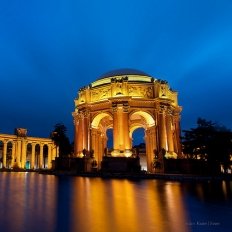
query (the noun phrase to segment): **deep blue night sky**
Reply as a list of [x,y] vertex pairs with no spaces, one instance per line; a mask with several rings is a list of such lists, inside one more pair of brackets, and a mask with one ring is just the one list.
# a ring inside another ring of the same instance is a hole
[[13,133],[15,127],[21,127],[28,128],[28,135],[47,137],[57,122],[62,122],[67,126],[69,135],[72,141],[73,131],[73,122],[71,114],[74,108],[74,99],[79,88],[92,82],[104,73],[114,69],[127,68],[133,68],[141,70],[156,78],[167,80],[172,88],[179,92],[179,104],[183,106],[182,119],[182,130],[195,126],[197,117],[201,117],[218,122],[232,129],[232,12],[232,0],[226,0],[132,0],[119,0],[115,1],[105,0],[91,1],[51,0],[29,1],[9,0],[0,2],[0,120],[0,133]]

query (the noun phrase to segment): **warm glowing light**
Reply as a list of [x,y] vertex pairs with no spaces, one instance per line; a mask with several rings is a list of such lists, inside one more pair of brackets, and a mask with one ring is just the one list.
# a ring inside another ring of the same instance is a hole
[[[144,128],[144,141],[146,145],[144,153],[147,161],[147,171],[163,173],[163,168],[154,168],[152,164],[154,157],[154,151],[159,155],[164,148],[166,152],[166,158],[177,158],[181,153],[179,137],[179,114],[182,108],[177,105],[177,93],[171,89],[166,81],[158,80],[153,78],[145,73],[131,69],[127,75],[125,70],[118,72],[113,71],[104,75],[99,79],[91,83],[88,87],[81,89],[78,93],[78,99],[75,100],[75,112],[73,112],[75,127],[75,156],[81,155],[82,150],[93,151],[96,160],[98,164],[97,169],[101,169],[101,162],[104,162],[104,155],[115,157],[130,157],[139,153],[133,149],[132,136],[133,132],[138,128]],[[109,150],[107,141],[108,139],[106,131],[112,127],[112,146]],[[160,97],[165,95],[165,100]]]
[[119,157],[121,155],[119,150],[114,149],[111,153],[112,156],[115,157]]
[[85,155],[81,152],[79,155],[80,158],[83,158],[84,156]]
[[148,126],[149,127],[151,127],[155,125],[155,121],[153,117],[148,113],[144,111],[138,111],[134,113],[130,116],[133,117],[133,115],[137,115],[136,114],[141,116],[145,119]]
[[166,152],[165,155],[164,155],[166,159],[171,159],[169,158],[177,159],[177,154],[174,152]]
[[101,113],[96,116],[95,117],[92,122],[92,125],[91,123],[92,128],[98,128],[100,121],[105,117],[110,117],[112,120],[112,117],[107,113]]
[[126,152],[124,153],[126,157],[128,157],[132,156],[132,151],[128,149],[124,151]]

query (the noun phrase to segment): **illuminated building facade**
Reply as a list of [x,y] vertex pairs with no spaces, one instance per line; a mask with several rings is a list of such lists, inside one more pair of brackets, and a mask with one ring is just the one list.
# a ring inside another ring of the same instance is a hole
[[11,168],[29,169],[33,170],[38,169],[52,169],[52,160],[54,160],[57,155],[58,148],[51,139],[47,138],[29,137],[27,135],[27,130],[23,128],[19,128],[15,130],[15,135],[5,134],[0,134],[0,168],[13,169]]
[[[163,158],[176,158],[181,154],[180,135],[180,116],[181,108],[178,104],[177,97],[177,92],[171,90],[166,81],[156,79],[138,70],[124,69],[126,70],[119,70],[106,74],[86,87],[80,89],[75,100],[75,110],[73,113],[75,127],[74,154],[77,157],[81,157],[88,153],[92,154],[97,162],[97,168],[100,169],[103,156],[120,157],[133,157],[132,140],[132,134],[138,128],[144,128],[146,149],[147,169],[150,172],[163,172]],[[107,129],[113,129],[113,148],[109,155],[107,148]]]

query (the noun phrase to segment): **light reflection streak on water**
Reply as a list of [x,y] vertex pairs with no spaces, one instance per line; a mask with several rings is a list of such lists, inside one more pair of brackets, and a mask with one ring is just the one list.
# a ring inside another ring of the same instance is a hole
[[[81,228],[85,231],[91,232],[110,231],[114,232],[135,231],[172,231],[188,231],[186,225],[186,221],[181,192],[177,184],[175,191],[171,192],[170,185],[163,189],[157,189],[163,186],[157,185],[157,182],[146,181],[142,184],[125,180],[104,180],[99,179],[91,180],[91,185],[89,185],[89,180],[86,179],[80,183],[84,185],[79,185],[80,189],[76,189],[75,196],[79,196],[74,208],[74,215],[78,215]],[[88,189],[88,195],[83,196],[81,188]],[[165,198],[166,205],[163,205],[160,199]],[[81,211],[81,209],[86,209],[86,211]],[[165,207],[165,211],[161,209]],[[178,218],[174,217],[178,214]],[[78,228],[72,229],[74,231]]]
[[[153,231],[157,232],[176,231],[180,232],[195,231],[200,228],[188,226],[189,222],[194,222],[201,219],[217,219],[221,224],[220,229],[225,229],[229,224],[223,214],[232,216],[230,209],[232,196],[231,182],[201,183],[184,183],[154,180],[147,180],[135,181],[119,179],[86,178],[82,177],[61,177],[41,175],[33,173],[0,173],[0,231],[8,232],[23,231],[40,231],[95,232],[148,232]],[[218,204],[218,199],[223,204]],[[206,216],[202,215],[207,212]]]
[[[1,207],[0,214],[1,221],[0,231],[3,227],[4,231],[41,231],[40,224],[48,224],[50,229],[53,230],[54,220],[54,200],[55,196],[53,178],[48,176],[44,177],[37,174],[15,173],[1,173],[0,176],[1,179],[0,200]],[[35,224],[32,222],[36,222]]]
[[171,223],[169,224],[173,226],[168,230],[171,231],[187,232],[189,229],[187,226],[187,222],[188,222],[186,213],[185,212],[184,204],[183,199],[182,193],[180,188],[180,184],[178,183],[167,182],[165,186],[165,192],[166,196],[165,197],[167,204],[167,220]]

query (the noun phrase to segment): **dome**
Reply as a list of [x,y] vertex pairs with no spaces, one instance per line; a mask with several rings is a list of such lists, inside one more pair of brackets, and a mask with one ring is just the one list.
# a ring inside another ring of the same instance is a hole
[[100,76],[101,77],[97,80],[109,77],[117,76],[132,75],[136,75],[149,76],[151,76],[146,73],[142,71],[135,69],[128,68],[124,68],[122,69],[118,69],[110,71]]
[[149,83],[153,81],[153,78],[149,75],[142,71],[134,69],[126,68],[122,69],[119,69],[108,72],[102,75],[102,76],[92,83],[91,84],[92,87],[94,87],[111,83],[111,79],[116,79],[120,80],[122,78],[127,77],[127,81],[130,82],[149,82]]

